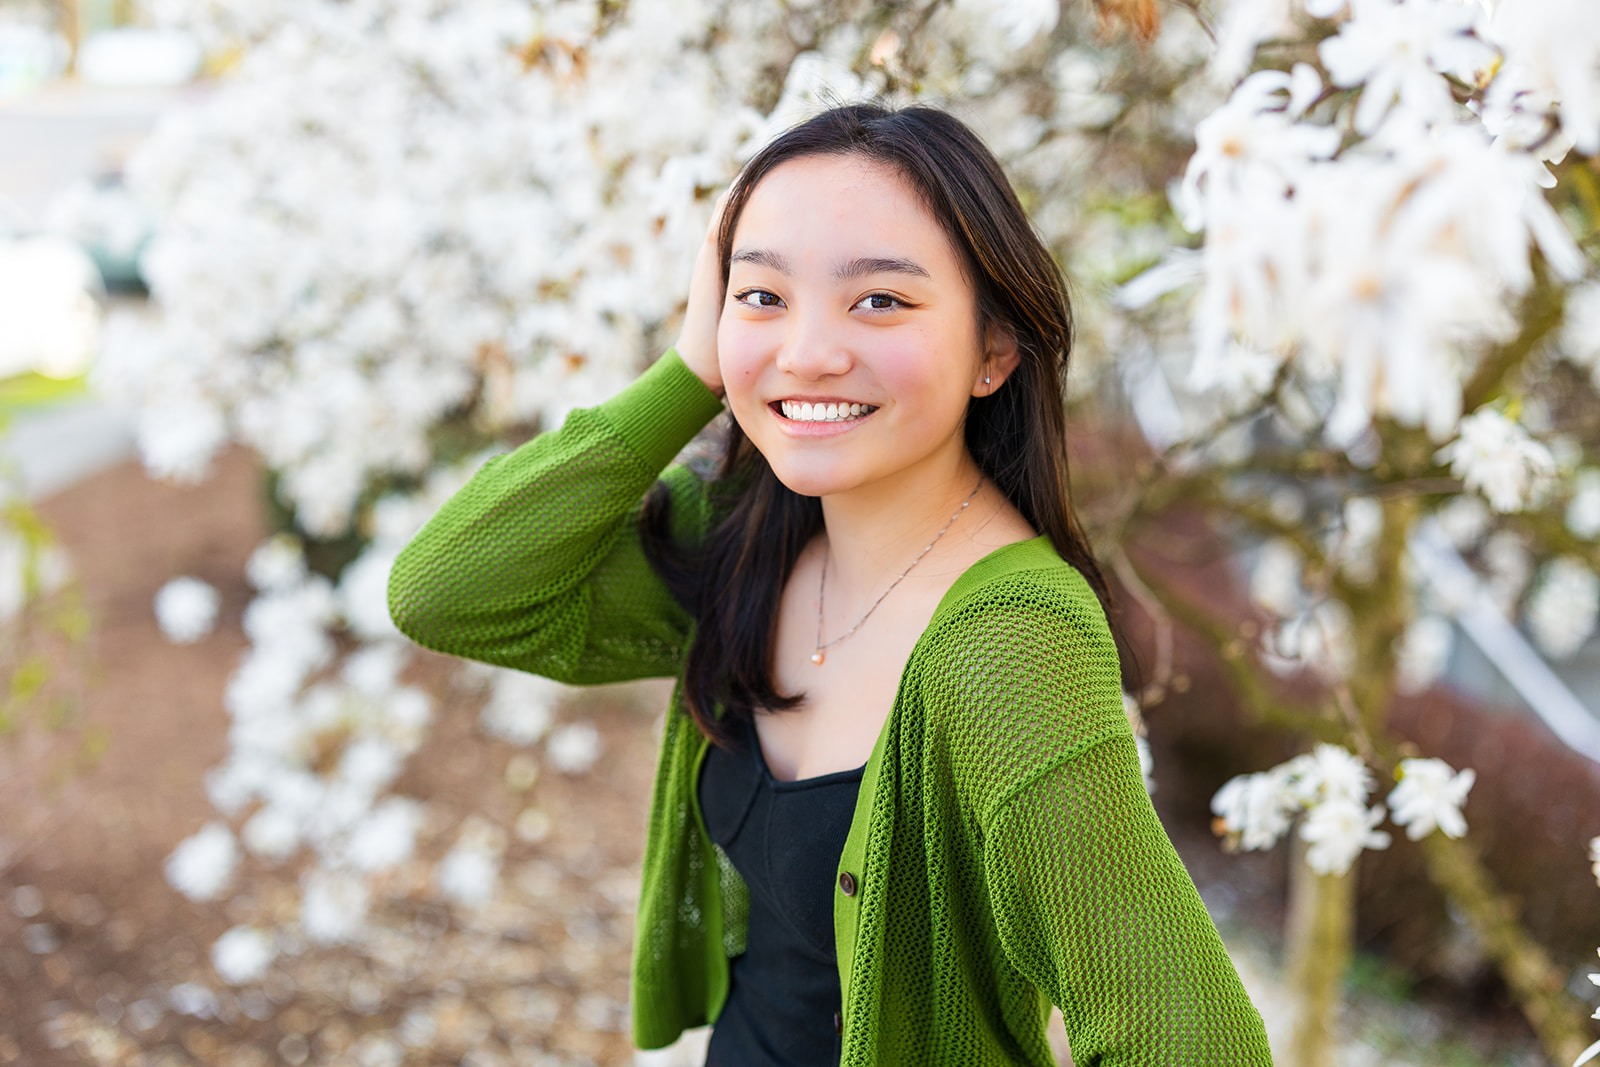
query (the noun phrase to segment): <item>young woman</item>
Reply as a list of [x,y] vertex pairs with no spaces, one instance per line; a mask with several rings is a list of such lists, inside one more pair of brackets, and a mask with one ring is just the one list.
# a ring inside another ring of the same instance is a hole
[[[399,627],[423,646],[581,684],[656,675],[680,679],[667,714],[649,824],[633,966],[633,1039],[644,1049],[669,1045],[686,1027],[713,1024],[708,1063],[723,1067],[832,1064],[926,1067],[1054,1064],[1044,1032],[1051,1003],[1060,1006],[1079,1067],[1269,1065],[1264,1029],[1146,792],[1120,694],[1119,661],[1101,603],[1105,588],[1068,500],[1062,388],[1071,336],[1063,281],[995,160],[965,126],[937,109],[852,106],[833,109],[783,135],[749,161],[722,205],[695,267],[684,326],[675,346],[621,394],[485,465],[404,550],[391,575],[390,606]],[[721,470],[709,477],[670,461],[724,406],[731,412]]]

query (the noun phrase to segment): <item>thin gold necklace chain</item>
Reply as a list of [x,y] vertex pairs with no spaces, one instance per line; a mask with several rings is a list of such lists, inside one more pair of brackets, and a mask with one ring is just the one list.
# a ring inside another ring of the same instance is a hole
[[893,582],[849,631],[826,644],[822,643],[825,582],[830,547],[825,540],[825,553],[819,583],[819,604],[816,646],[810,658],[814,664],[821,665],[826,650],[845,640],[856,632],[890,593],[928,553],[968,506],[981,488],[983,478],[981,474],[979,480],[970,494],[931,541]]

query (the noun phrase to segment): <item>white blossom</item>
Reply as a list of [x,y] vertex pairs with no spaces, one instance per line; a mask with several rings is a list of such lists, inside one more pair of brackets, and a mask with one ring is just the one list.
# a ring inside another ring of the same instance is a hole
[[1207,74],[1219,84],[1232,84],[1249,69],[1257,45],[1276,36],[1286,36],[1294,32],[1293,0],[1235,0],[1223,7],[1216,29],[1216,46],[1210,57]]
[[1213,797],[1211,807],[1228,833],[1239,835],[1239,845],[1247,849],[1271,847],[1290,827],[1294,817],[1304,811],[1299,834],[1308,843],[1307,862],[1322,874],[1345,872],[1362,848],[1385,848],[1390,842],[1389,834],[1375,829],[1386,813],[1381,805],[1367,809],[1366,800],[1374,783],[1370,769],[1356,756],[1340,746],[1324,743],[1309,753],[1300,755],[1265,772],[1234,777]]
[[404,666],[408,655],[405,647],[395,642],[383,642],[359,648],[345,659],[340,672],[342,678],[359,694],[373,700],[382,700],[396,692],[400,672]]
[[1341,800],[1363,805],[1374,784],[1373,774],[1361,759],[1341,746],[1322,742],[1307,756],[1299,757],[1290,764],[1300,794],[1307,802]]
[[261,542],[252,553],[246,564],[246,577],[252,586],[263,593],[285,590],[298,585],[307,577],[307,570],[303,547],[298,540],[291,535],[279,533]]
[[1486,574],[1486,586],[1493,600],[1507,618],[1514,617],[1516,606],[1532,574],[1532,559],[1523,538],[1513,530],[1501,529],[1490,535],[1485,541],[1480,551]]
[[400,772],[405,756],[394,743],[383,737],[368,734],[353,739],[343,752],[335,771],[337,778],[370,797],[388,786]]
[[314,944],[327,945],[356,940],[364,929],[371,901],[371,891],[366,881],[354,872],[313,868],[302,879],[302,896],[300,914],[300,924],[305,934]]
[[1486,38],[1505,52],[1505,67],[1497,77],[1515,85],[1519,91],[1561,106],[1553,111],[1567,136],[1586,156],[1600,155],[1600,9],[1585,0],[1520,0],[1496,5],[1484,31]]
[[242,924],[229,929],[214,942],[210,954],[213,967],[219,976],[232,985],[242,985],[259,980],[266,972],[276,955],[276,950],[270,937],[264,931]]
[[501,670],[493,674],[492,695],[480,713],[480,723],[484,731],[491,736],[522,746],[535,744],[550,731],[565,687],[550,680],[523,671]]
[[1193,231],[1213,224],[1212,211],[1288,193],[1313,160],[1326,159],[1339,147],[1337,131],[1295,123],[1288,110],[1294,78],[1282,71],[1258,71],[1239,85],[1226,104],[1197,124],[1195,131],[1196,151],[1190,160],[1175,203],[1186,227]]
[[470,907],[485,903],[493,893],[499,874],[499,860],[497,856],[479,848],[458,847],[451,850],[441,862],[437,874],[438,883],[444,895],[458,905]]
[[501,860],[505,845],[505,833],[484,820],[474,817],[464,823],[456,843],[440,864],[435,873],[435,879],[441,892],[456,905],[475,908],[491,898],[498,882]]
[[1241,834],[1240,846],[1248,850],[1270,848],[1289,829],[1291,818],[1300,806],[1289,789],[1285,774],[1276,770],[1267,772],[1237,776],[1226,783],[1212,798],[1211,810],[1222,819],[1227,832]]
[[382,718],[385,731],[409,752],[414,750],[420,743],[423,732],[432,717],[431,699],[426,692],[411,685],[394,690],[382,701]]
[[1148,741],[1144,737],[1134,736],[1142,776],[1147,793],[1153,794],[1156,788],[1156,784],[1153,775],[1154,764],[1153,759]]
[[411,857],[424,814],[418,802],[402,797],[389,797],[378,804],[350,833],[347,855],[352,865],[362,871],[376,872],[393,868]]
[[1264,631],[1261,637],[1264,664],[1279,674],[1290,674],[1308,668],[1329,684],[1348,678],[1355,661],[1354,637],[1349,609],[1341,600],[1328,598],[1319,601],[1310,607]]
[[1561,351],[1571,360],[1590,369],[1595,381],[1600,383],[1600,282],[1589,282],[1573,288],[1566,297],[1565,316],[1561,334]]
[[591,769],[601,754],[602,744],[599,732],[589,723],[569,723],[553,730],[546,741],[546,752],[551,765],[561,772],[572,775],[582,774]]
[[1449,837],[1458,838],[1466,833],[1466,824],[1460,810],[1475,779],[1475,771],[1469,768],[1457,773],[1441,759],[1411,759],[1401,760],[1396,771],[1397,784],[1387,797],[1394,823],[1405,827],[1409,839],[1418,840],[1437,828]]
[[167,991],[166,999],[168,1004],[175,1012],[200,1018],[216,1018],[219,1002],[216,994],[205,986],[191,981],[185,981],[177,984]]
[[215,899],[230,885],[239,857],[239,851],[232,832],[221,821],[212,821],[195,834],[181,842],[166,859],[163,870],[168,883],[191,900],[202,901]]
[[281,860],[291,855],[299,847],[302,837],[300,816],[282,806],[269,804],[261,807],[246,821],[241,831],[241,836],[246,847],[251,853],[268,859]]
[[1355,128],[1364,135],[1373,133],[1396,98],[1401,106],[1432,120],[1448,121],[1454,106],[1448,85],[1440,73],[1451,73],[1469,80],[1497,59],[1493,50],[1469,34],[1477,17],[1470,7],[1450,0],[1350,0],[1351,19],[1341,25],[1339,34],[1320,43],[1319,53],[1335,85],[1364,87],[1355,115]]
[[1585,468],[1578,471],[1573,480],[1573,492],[1566,509],[1564,518],[1567,528],[1575,535],[1586,540],[1600,539],[1600,468]]
[[215,624],[220,602],[220,595],[214,587],[202,580],[194,577],[184,576],[169,581],[157,593],[154,604],[157,620],[164,636],[170,641],[180,644],[194,643],[211,632]]
[[387,595],[388,578],[399,549],[374,544],[347,567],[339,579],[338,592],[340,611],[352,631],[358,636],[368,640],[399,635],[388,610]]
[[1452,474],[1463,479],[1467,489],[1480,491],[1494,510],[1501,513],[1519,511],[1531,504],[1547,486],[1555,470],[1554,458],[1544,445],[1532,439],[1520,425],[1497,410],[1485,407],[1460,420],[1458,438],[1437,452],[1437,461],[1450,463]]
[[1464,551],[1472,548],[1481,540],[1488,529],[1491,521],[1491,514],[1481,498],[1475,496],[1457,495],[1452,497],[1434,514],[1440,527],[1456,548]]
[[1263,69],[1245,79],[1225,105],[1198,122],[1194,155],[1173,202],[1186,226],[1206,229],[1203,278],[1192,316],[1191,388],[1225,390],[1231,407],[1245,401],[1256,384],[1227,369],[1235,351],[1295,354],[1280,367],[1336,397],[1333,409],[1307,412],[1334,446],[1355,448],[1376,414],[1423,427],[1438,441],[1450,437],[1461,414],[1462,346],[1503,338],[1514,322],[1510,300],[1533,283],[1526,248],[1537,245],[1560,278],[1573,280],[1584,272],[1584,258],[1540,191],[1550,176],[1537,159],[1495,143],[1483,126],[1459,115],[1440,70],[1469,75],[1493,62],[1493,52],[1468,33],[1475,16],[1453,0],[1360,0],[1339,35],[1323,42],[1323,55],[1340,85],[1364,85],[1356,122],[1368,136],[1340,150],[1338,128],[1307,119],[1301,111],[1316,78]]
[[1342,510],[1342,527],[1336,536],[1331,557],[1337,560],[1341,571],[1348,579],[1357,584],[1369,583],[1375,576],[1375,564],[1377,543],[1383,527],[1382,505],[1372,497],[1352,497],[1346,501]]
[[1056,25],[1060,12],[1059,0],[963,0],[991,20],[1004,32],[1007,46],[1014,49],[1023,47],[1040,35],[1049,32]]
[[1357,855],[1364,849],[1383,849],[1391,843],[1390,834],[1374,829],[1386,814],[1381,804],[1368,809],[1347,798],[1338,797],[1316,804],[1301,823],[1300,835],[1308,844],[1305,861],[1321,875],[1347,873]]
[[1265,543],[1251,573],[1250,588],[1251,600],[1260,607],[1280,617],[1288,617],[1297,613],[1306,597],[1301,582],[1303,560],[1298,550],[1286,539],[1274,539]]
[[[242,620],[245,633],[254,644],[249,657],[266,665],[261,673],[275,675],[292,691],[308,674],[330,662],[335,650],[327,629],[334,619],[334,597],[331,585],[321,575],[312,575],[299,585],[264,593],[247,606]],[[256,692],[271,692],[270,686],[265,686]],[[267,683],[267,678],[256,678],[256,682]]]
[[1570,658],[1593,633],[1600,608],[1600,579],[1582,560],[1567,556],[1555,559],[1544,567],[1526,603],[1525,618],[1531,633],[1541,649],[1553,659]]
[[1396,647],[1396,684],[1399,691],[1406,694],[1420,693],[1430,687],[1444,672],[1454,641],[1454,631],[1451,623],[1441,616],[1429,614],[1417,617],[1409,623]]
[[136,431],[137,443],[147,469],[155,476],[186,482],[198,482],[208,473],[213,459],[227,440],[227,427],[222,413],[211,403],[197,396],[173,396],[154,401],[139,412]]

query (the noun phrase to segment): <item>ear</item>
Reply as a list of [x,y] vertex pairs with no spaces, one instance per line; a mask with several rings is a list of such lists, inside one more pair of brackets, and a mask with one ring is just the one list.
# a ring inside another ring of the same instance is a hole
[[974,380],[971,396],[982,397],[990,395],[997,391],[1020,364],[1021,357],[1015,338],[1009,330],[997,323],[990,323],[985,329],[985,353]]

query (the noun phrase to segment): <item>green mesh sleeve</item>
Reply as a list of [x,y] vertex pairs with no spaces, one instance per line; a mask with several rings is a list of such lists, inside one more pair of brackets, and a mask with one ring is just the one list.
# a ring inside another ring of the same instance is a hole
[[1076,1063],[1108,1067],[1208,1067],[1215,1064],[1271,1066],[1263,1023],[1252,1005],[1192,881],[1157,818],[1143,784],[1131,729],[1043,773],[996,812],[983,832],[985,872],[1001,944],[1012,964],[1061,1008]]
[[930,671],[929,704],[941,708],[937,728],[951,766],[963,819],[976,828],[983,885],[971,892],[987,902],[1002,959],[1062,1011],[1075,1060],[1082,1067],[1242,1067],[1271,1064],[1263,1023],[1247,996],[1200,896],[1164,829],[1145,789],[1132,730],[1122,709],[1119,658],[1099,602],[1076,569],[1060,566],[989,584],[946,617]]
[[672,493],[674,536],[694,537],[703,532],[707,505],[702,481],[686,467],[662,468],[721,408],[719,401],[671,350],[636,381],[598,408],[573,410],[559,430],[544,433],[511,452],[491,459],[436,513],[402,550],[389,577],[390,613],[401,632],[429,649],[536,673],[573,685],[677,674],[691,621],[650,567],[641,546],[637,519],[644,495],[660,474]]

